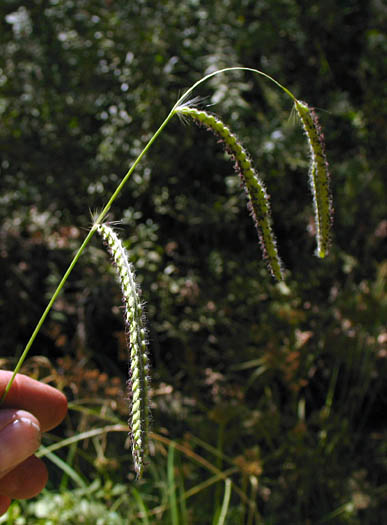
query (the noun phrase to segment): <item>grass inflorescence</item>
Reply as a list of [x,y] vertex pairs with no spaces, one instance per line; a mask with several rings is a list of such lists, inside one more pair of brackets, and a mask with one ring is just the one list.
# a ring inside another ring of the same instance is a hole
[[304,102],[296,100],[295,107],[300,118],[307,137],[310,153],[310,162],[309,175],[314,207],[316,228],[317,246],[317,255],[322,258],[326,256],[329,250],[331,225],[333,216],[332,205],[329,183],[330,176],[329,175],[328,164],[325,153],[325,144],[324,137],[321,130],[316,113]]
[[129,386],[131,397],[130,422],[132,443],[132,451],[135,469],[139,477],[143,475],[144,463],[144,458],[146,451],[148,435],[149,415],[149,361],[147,353],[147,343],[143,307],[140,301],[133,268],[128,259],[128,255],[120,239],[111,227],[106,223],[97,225],[97,230],[104,240],[113,259],[120,280],[125,310],[125,320],[130,358],[129,363],[130,373]]
[[241,179],[249,199],[248,205],[255,223],[264,257],[267,260],[269,268],[273,276],[279,280],[283,279],[282,265],[278,253],[275,236],[272,229],[269,199],[264,184],[258,175],[246,150],[235,135],[231,131],[218,117],[209,113],[186,104],[176,108],[176,112],[181,115],[190,117],[199,124],[204,126],[218,137],[224,145],[225,149],[235,161],[235,168]]

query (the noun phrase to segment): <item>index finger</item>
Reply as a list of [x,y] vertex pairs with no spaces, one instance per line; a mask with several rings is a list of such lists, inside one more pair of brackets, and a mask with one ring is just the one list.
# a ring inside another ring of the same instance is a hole
[[[22,374],[17,374],[7,395],[1,407],[23,409],[33,414],[39,421],[43,432],[51,429],[58,425],[65,417],[67,410],[67,401],[65,396],[58,390],[50,386],[30,378]],[[12,375],[12,372],[6,371],[0,371],[0,399]]]

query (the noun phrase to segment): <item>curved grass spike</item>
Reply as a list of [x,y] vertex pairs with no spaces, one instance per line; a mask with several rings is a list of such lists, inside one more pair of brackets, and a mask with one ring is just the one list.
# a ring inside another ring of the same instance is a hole
[[304,102],[296,100],[295,107],[303,125],[307,138],[309,146],[311,160],[310,161],[309,176],[311,189],[313,197],[313,201],[315,216],[317,244],[317,255],[322,258],[326,256],[328,252],[330,241],[330,233],[333,213],[331,196],[329,185],[329,176],[328,165],[325,154],[325,147],[324,138],[315,112]]
[[120,280],[125,308],[125,320],[130,358],[129,362],[130,378],[128,383],[131,395],[130,422],[132,445],[132,453],[135,467],[138,477],[142,476],[147,445],[149,420],[149,362],[146,350],[146,332],[144,324],[144,313],[139,297],[133,269],[128,259],[127,253],[121,241],[111,227],[106,224],[98,224],[96,229],[105,242],[112,257]]
[[271,225],[271,219],[269,199],[262,181],[259,178],[246,151],[237,138],[223,122],[217,117],[202,110],[197,109],[188,105],[182,105],[176,109],[176,112],[184,116],[188,116],[198,123],[202,125],[219,137],[224,144],[226,150],[235,160],[235,168],[241,179],[249,199],[249,205],[250,211],[255,223],[264,257],[267,261],[272,274],[278,281],[283,279],[282,265],[279,257],[274,234]]

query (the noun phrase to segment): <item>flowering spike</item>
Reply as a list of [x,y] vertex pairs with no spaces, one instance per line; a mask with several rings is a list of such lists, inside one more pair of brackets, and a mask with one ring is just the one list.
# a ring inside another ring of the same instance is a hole
[[263,183],[257,174],[247,152],[237,138],[223,122],[217,117],[202,110],[184,104],[176,109],[177,113],[183,116],[189,116],[196,122],[203,125],[221,139],[224,144],[227,151],[235,161],[235,168],[241,179],[249,199],[248,206],[255,223],[264,257],[267,261],[272,275],[278,280],[283,280],[282,264],[279,257],[274,234],[272,230],[269,198]]
[[131,394],[130,422],[132,443],[132,451],[135,470],[140,478],[143,473],[148,433],[149,417],[149,362],[146,350],[146,331],[144,327],[144,316],[137,289],[133,268],[128,259],[128,255],[121,241],[111,227],[106,224],[98,224],[96,228],[105,242],[112,257],[120,279],[125,309],[125,320],[130,357],[130,379],[128,383]]
[[322,258],[326,256],[328,252],[330,240],[330,234],[333,214],[331,197],[329,185],[329,177],[328,164],[325,153],[325,144],[323,135],[315,112],[306,103],[296,100],[295,107],[300,118],[308,141],[310,152],[310,160],[309,177],[313,200],[315,216],[317,244],[317,255]]

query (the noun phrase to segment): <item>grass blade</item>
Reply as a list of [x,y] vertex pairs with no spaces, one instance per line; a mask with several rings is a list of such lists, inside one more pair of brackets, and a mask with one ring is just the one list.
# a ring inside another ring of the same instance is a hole
[[143,520],[142,520],[145,525],[150,525],[150,523],[148,517],[148,511],[143,500],[143,499],[138,491],[135,487],[132,487],[131,491],[134,497],[135,498],[141,513],[143,517]]
[[224,494],[223,501],[219,517],[216,523],[216,525],[224,525],[228,510],[230,501],[231,491],[232,483],[231,485],[231,481],[228,477],[225,481],[225,489]]
[[178,512],[177,500],[176,495],[176,487],[174,466],[174,462],[175,446],[174,442],[171,442],[168,453],[168,467],[167,465],[168,473],[168,491],[170,508],[171,518],[171,525],[179,525]]
[[81,488],[85,489],[87,488],[87,484],[77,472],[73,468],[60,458],[56,455],[49,451],[43,446],[39,449],[42,451],[44,456],[45,456],[53,463],[58,467]]

